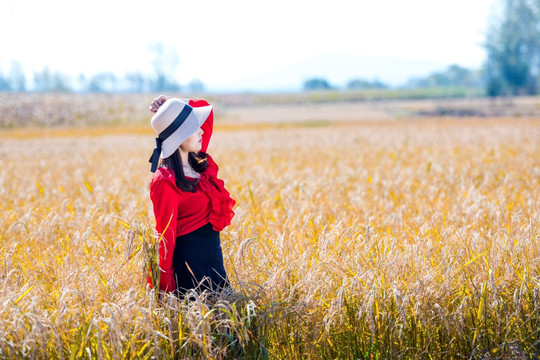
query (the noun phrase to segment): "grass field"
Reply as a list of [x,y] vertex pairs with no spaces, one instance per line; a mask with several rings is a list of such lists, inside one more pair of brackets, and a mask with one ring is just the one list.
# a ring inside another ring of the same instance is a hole
[[540,357],[540,119],[527,117],[481,118],[405,117],[354,115],[337,105],[319,118],[288,110],[286,105],[240,111],[237,118],[217,117],[216,131],[209,150],[220,166],[220,176],[237,202],[233,223],[221,233],[225,264],[235,291],[212,305],[204,296],[191,303],[181,303],[171,296],[160,301],[146,286],[144,270],[153,255],[153,215],[147,187],[150,176],[148,159],[154,145],[152,130],[142,124],[52,129],[11,129],[0,133],[0,358],[128,358],[411,359],[531,359]]
[[[327,91],[284,94],[227,94],[191,95],[195,98],[203,97],[211,102],[216,110],[216,118],[222,123],[268,123],[275,124],[319,120],[335,122],[342,120],[348,121],[390,119],[396,118],[467,117],[489,118],[496,117],[540,117],[540,97],[521,97],[492,99],[463,94],[457,97],[451,95],[438,97],[427,91],[416,96],[414,90],[408,91],[380,90],[374,92],[377,96],[372,95],[370,91]],[[0,92],[0,129],[16,129],[22,127],[93,127],[97,126],[122,127],[143,126],[148,129],[147,103],[159,94],[105,94],[33,93],[16,94]],[[186,94],[177,94],[180,98]],[[339,106],[339,112],[334,110]]]

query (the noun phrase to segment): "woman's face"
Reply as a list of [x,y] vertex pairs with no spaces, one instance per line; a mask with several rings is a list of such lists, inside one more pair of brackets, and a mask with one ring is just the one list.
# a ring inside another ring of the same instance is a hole
[[200,128],[188,138],[181,144],[179,148],[181,151],[188,152],[198,152],[201,150],[202,144],[202,138],[203,130]]

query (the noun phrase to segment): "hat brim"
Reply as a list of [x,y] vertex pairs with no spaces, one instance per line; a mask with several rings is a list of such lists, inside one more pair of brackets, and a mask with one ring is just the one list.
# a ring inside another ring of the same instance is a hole
[[210,104],[209,106],[199,107],[194,107],[191,113],[177,130],[162,142],[161,157],[166,158],[172,155],[184,141],[196,132],[204,123],[207,119],[213,107]]

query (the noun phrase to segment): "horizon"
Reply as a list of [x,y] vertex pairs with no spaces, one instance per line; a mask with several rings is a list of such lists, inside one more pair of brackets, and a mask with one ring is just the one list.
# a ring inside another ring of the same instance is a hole
[[[82,73],[87,76],[108,71],[120,77],[132,71],[150,75],[154,70],[152,65],[156,44],[162,43],[162,52],[171,63],[162,65],[170,68],[167,73],[179,83],[184,85],[199,79],[208,89],[223,88],[223,84],[232,84],[251,78],[274,73],[326,54],[341,54],[345,56],[396,58],[440,63],[442,68],[455,64],[468,68],[478,68],[484,63],[485,53],[482,45],[489,18],[498,0],[480,0],[471,4],[464,0],[451,2],[441,1],[414,0],[405,4],[392,0],[371,4],[359,4],[348,1],[338,1],[330,7],[325,4],[302,1],[292,3],[254,4],[247,1],[236,1],[226,4],[214,0],[203,4],[181,4],[171,1],[162,3],[161,8],[168,10],[161,12],[141,1],[129,2],[122,1],[110,3],[102,1],[86,5],[59,0],[46,3],[32,1],[23,4],[11,0],[0,5],[0,36],[7,49],[0,58],[0,69],[4,74],[9,73],[12,61],[19,61],[27,78],[46,67],[75,79]],[[392,84],[381,73],[363,77],[367,80],[377,78]],[[203,14],[203,17],[177,15],[186,13]],[[130,16],[119,16],[128,9]],[[427,69],[425,76],[434,70]]]

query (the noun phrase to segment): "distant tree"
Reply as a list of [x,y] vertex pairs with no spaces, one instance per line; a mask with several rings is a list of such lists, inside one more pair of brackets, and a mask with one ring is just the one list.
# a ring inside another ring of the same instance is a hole
[[72,91],[71,87],[69,83],[69,79],[66,75],[62,73],[57,71],[53,72],[46,66],[42,70],[38,72],[34,72],[34,87],[36,91],[41,92],[68,92]]
[[87,91],[97,93],[104,92],[114,92],[116,89],[116,82],[117,80],[115,75],[111,72],[101,72],[92,76],[90,79]]
[[11,89],[13,91],[24,92],[26,89],[26,77],[23,70],[21,63],[17,61],[11,61],[10,77]]
[[152,90],[157,92],[168,91],[180,91],[180,86],[175,78],[175,71],[179,63],[178,55],[175,48],[171,47],[166,48],[161,42],[157,42],[149,44],[149,47],[154,56],[152,63],[155,71],[155,78],[152,85]]
[[456,86],[473,87],[478,84],[477,81],[479,78],[479,72],[475,73],[467,68],[457,65],[452,65],[447,69],[446,74],[446,80],[450,86]]
[[362,79],[353,79],[348,82],[347,87],[349,89],[381,89],[388,88],[388,86],[377,79],[373,81],[370,81]]
[[36,91],[40,92],[44,92],[51,91],[52,85],[52,76],[51,72],[48,67],[49,66],[45,66],[41,71],[35,72],[34,73],[34,87]]
[[84,73],[82,72],[80,72],[78,77],[77,80],[77,90],[81,92],[86,92],[88,89],[87,79]]
[[409,80],[406,87],[421,88],[444,87],[457,87],[478,88],[483,86],[482,71],[474,71],[458,65],[450,65],[445,71],[433,73],[423,78],[414,78]]
[[5,77],[1,71],[0,72],[0,91],[11,91],[11,84],[9,80],[9,78]]
[[145,83],[146,81],[144,77],[140,71],[136,71],[134,72],[130,72],[126,74],[126,78],[128,85],[128,91],[131,92],[140,93],[144,91],[145,87]]
[[188,85],[188,90],[193,93],[200,93],[204,92],[205,88],[205,87],[204,83],[201,80],[197,79],[193,79]]
[[54,92],[70,92],[73,90],[72,89],[70,85],[70,80],[68,76],[58,71],[53,72],[52,81],[52,87],[50,90]]
[[487,91],[490,96],[509,94],[517,95],[522,94],[537,94],[538,76],[540,64],[540,0],[503,0],[504,10],[500,19],[493,19],[487,35],[485,46],[487,51],[486,73],[487,79]]
[[313,79],[306,80],[303,85],[304,90],[308,91],[317,90],[327,90],[331,89],[331,85],[325,79],[321,78],[311,78]]

